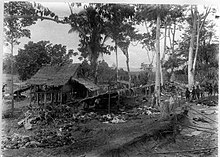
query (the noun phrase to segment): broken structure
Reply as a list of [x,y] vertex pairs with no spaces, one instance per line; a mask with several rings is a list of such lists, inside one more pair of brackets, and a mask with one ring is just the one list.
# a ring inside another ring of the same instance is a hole
[[61,66],[57,65],[52,66],[50,65],[45,66],[40,69],[31,79],[27,80],[27,84],[31,85],[31,90],[30,94],[31,98],[31,103],[33,102],[37,102],[37,104],[56,103],[65,103],[69,101],[73,101],[98,94],[98,89],[100,88],[91,81],[87,79],[82,77],[81,70],[81,66],[78,62],[74,64],[66,64]]

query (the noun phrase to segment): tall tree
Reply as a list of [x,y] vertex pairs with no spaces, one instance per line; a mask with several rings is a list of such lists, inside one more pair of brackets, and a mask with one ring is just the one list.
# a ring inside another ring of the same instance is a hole
[[[152,37],[150,38],[154,40],[153,41],[149,38],[147,39],[143,38],[143,43],[149,48],[155,52],[156,52],[156,69],[155,88],[156,104],[161,110],[162,114],[162,118],[167,116],[167,112],[166,114],[164,108],[160,102],[160,95],[161,73],[162,69],[161,71],[160,44],[160,40],[161,30],[162,24],[165,24],[165,28],[167,27],[168,23],[166,23],[167,18],[171,16],[174,18],[174,17],[181,16],[181,13],[176,8],[180,7],[179,6],[165,5],[140,5],[136,8],[138,12],[136,16],[138,22],[145,24],[147,31],[148,32],[144,35],[147,37]],[[150,30],[152,31],[150,33],[149,29]],[[166,35],[165,33],[165,37],[166,39]],[[166,45],[166,40],[165,43]]]
[[[107,37],[110,37],[113,41],[115,44],[114,51],[115,49],[116,57],[116,77],[118,82],[118,53],[117,48],[119,47],[119,43],[121,46],[125,45],[124,46],[127,44],[122,44],[126,37],[125,32],[130,31],[131,31],[133,22],[132,19],[135,13],[134,6],[126,4],[107,4],[102,7],[102,14],[107,20],[106,24],[106,29]],[[129,63],[128,54],[128,48],[129,44],[125,47],[120,47],[120,48],[125,55],[127,59],[127,60]],[[127,69],[129,69],[129,64],[128,62],[127,65]],[[126,43],[128,43],[127,40]]]
[[[30,39],[30,30],[24,28],[24,27],[29,26],[35,23],[36,19],[32,18],[23,18],[19,19],[15,18],[11,19],[4,18],[4,41],[5,45],[10,45],[11,51],[11,56],[13,57],[14,46],[19,44],[19,42],[18,40],[23,37],[29,37]],[[18,2],[14,1],[16,2],[9,2],[4,4],[4,15],[6,16],[10,16],[17,15],[15,16],[27,15],[31,15],[35,14],[35,10],[31,4],[32,3],[26,2]],[[11,86],[12,106],[12,114],[13,116],[14,108],[14,101],[13,94],[14,96],[13,85],[13,74],[14,64],[12,59],[11,62],[11,82],[12,86]]]
[[[213,70],[218,68],[218,64],[216,64],[217,60],[216,60],[218,52],[219,51],[215,49],[218,47],[218,44],[213,43],[210,41],[218,39],[216,35],[215,34],[215,26],[212,20],[205,20],[202,27],[201,28],[199,34],[199,41],[198,38],[198,33],[194,39],[194,43],[196,44],[193,49],[193,57],[194,55],[193,61],[195,61],[196,53],[197,51],[196,65],[195,63],[193,69],[194,78],[194,82],[197,81],[202,82],[207,81],[207,76],[209,72],[213,72]],[[187,58],[189,45],[190,45],[191,35],[191,31],[193,31],[189,28],[190,29],[186,29],[182,37],[182,41],[180,43],[180,50],[185,56],[183,57]],[[189,24],[191,23],[192,26],[191,18],[191,16],[188,20]],[[213,77],[211,80],[209,77],[209,81],[213,81]],[[198,24],[197,27],[198,29]]]
[[[173,5],[172,6],[167,15],[162,22],[163,26],[161,27],[164,28],[164,49],[163,54],[161,60],[161,64],[166,70],[170,70],[170,72],[168,72],[168,79],[169,81],[171,77],[174,72],[174,69],[180,66],[185,63],[185,58],[182,57],[182,53],[180,51],[179,47],[175,45],[178,45],[180,41],[176,39],[176,34],[180,32],[183,28],[182,23],[183,23],[185,19],[185,15],[184,14],[187,6]],[[168,59],[169,60],[165,60],[165,55],[167,55]],[[167,41],[168,39],[168,43]]]
[[72,12],[68,19],[72,22],[71,26],[72,26],[71,30],[68,32],[79,32],[80,42],[78,50],[81,52],[81,56],[85,58],[88,58],[93,68],[94,78],[94,82],[97,83],[97,79],[98,61],[100,54],[110,54],[110,51],[108,46],[104,44],[106,39],[106,38],[102,36],[105,36],[105,34],[104,19],[102,18],[98,7],[94,6],[91,5],[84,10],[78,13],[79,14],[75,14]]
[[[156,52],[156,69],[155,88],[156,104],[159,108],[160,106],[160,63],[160,35],[161,19],[165,19],[164,18],[167,13],[167,7],[169,6],[157,5],[139,5],[137,8],[138,13],[136,15],[137,21],[138,21],[145,24],[147,31],[148,32],[144,35],[147,37],[152,37],[153,41],[148,38],[149,39],[143,39],[145,45],[151,50],[155,50]],[[154,26],[151,33],[148,31],[150,26]],[[150,23],[148,26],[147,23]],[[156,46],[155,44],[156,42]]]
[[188,85],[190,89],[194,84],[195,82],[195,78],[196,70],[195,72],[196,67],[196,63],[197,61],[200,43],[199,38],[200,40],[201,31],[204,27],[204,23],[205,24],[207,20],[207,16],[212,12],[212,9],[209,7],[204,8],[205,12],[201,14],[199,12],[196,5],[192,5],[190,8],[191,13],[187,20],[190,29],[185,31],[188,33],[190,33],[190,38],[186,39],[186,38],[184,39],[189,41],[188,58]]

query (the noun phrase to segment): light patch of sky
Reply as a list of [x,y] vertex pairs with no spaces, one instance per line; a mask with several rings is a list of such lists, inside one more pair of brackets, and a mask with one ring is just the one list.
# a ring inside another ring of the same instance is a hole
[[[43,21],[38,20],[36,24],[29,27],[28,27],[31,31],[31,37],[30,39],[26,38],[21,38],[20,40],[21,44],[17,46],[15,46],[15,53],[13,54],[16,54],[19,48],[23,48],[24,44],[27,44],[29,40],[30,41],[37,42],[43,40],[49,41],[53,44],[61,44],[67,46],[67,49],[74,49],[76,52],[79,42],[79,38],[77,33],[68,33],[71,27],[69,25],[61,24],[56,23],[52,21],[43,20]],[[139,69],[142,62],[143,63],[150,63],[147,55],[147,51],[143,48],[142,49],[142,45],[138,44],[137,46],[130,45],[129,50],[130,61],[130,65],[131,69]],[[67,3],[65,2],[40,2],[43,6],[47,7],[52,11],[54,11],[57,15],[61,17],[68,16],[70,15],[70,10]],[[99,58],[102,59],[106,60],[109,65],[110,66],[114,64],[116,64],[116,57],[114,52],[112,52],[111,55],[103,55],[103,56]],[[126,66],[126,58],[125,56],[119,48],[118,52],[119,66],[125,68]],[[146,30],[145,26],[141,25],[136,28],[142,33],[146,31]],[[163,40],[162,38],[161,41],[161,45],[160,49],[161,51],[161,55],[162,57],[164,47]],[[81,8],[74,7],[74,12],[78,12],[83,9]],[[4,52],[6,52],[10,53],[10,48],[8,47],[4,47]],[[179,38],[182,32],[181,31],[177,31],[176,35],[177,39]],[[79,62],[78,57],[73,57],[74,62]],[[149,52],[150,53],[151,61],[154,52]],[[153,63],[155,64],[155,56],[154,59]],[[166,43],[169,44],[169,41]]]

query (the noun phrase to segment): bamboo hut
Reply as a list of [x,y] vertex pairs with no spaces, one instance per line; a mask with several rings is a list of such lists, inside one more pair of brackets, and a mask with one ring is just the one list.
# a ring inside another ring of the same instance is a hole
[[80,99],[84,98],[98,94],[97,92],[99,88],[98,86],[91,81],[85,78],[80,77],[79,71],[80,73],[81,64],[77,63],[74,64],[66,64],[61,66],[57,65],[52,66],[50,65],[45,66],[40,69],[31,79],[27,80],[27,83],[32,86],[31,87],[30,98],[31,96],[31,103],[33,102],[38,104],[57,103],[66,103],[70,101],[75,101],[76,99]]

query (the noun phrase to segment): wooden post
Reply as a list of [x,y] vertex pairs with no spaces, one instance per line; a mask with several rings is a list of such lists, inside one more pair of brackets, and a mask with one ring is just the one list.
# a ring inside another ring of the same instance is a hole
[[110,109],[111,109],[110,105],[111,101],[110,98],[110,94],[109,92],[108,105],[108,114],[110,114]]
[[62,98],[63,96],[61,91],[60,96],[60,101],[62,105]]
[[39,107],[39,93],[37,91],[37,104]]

